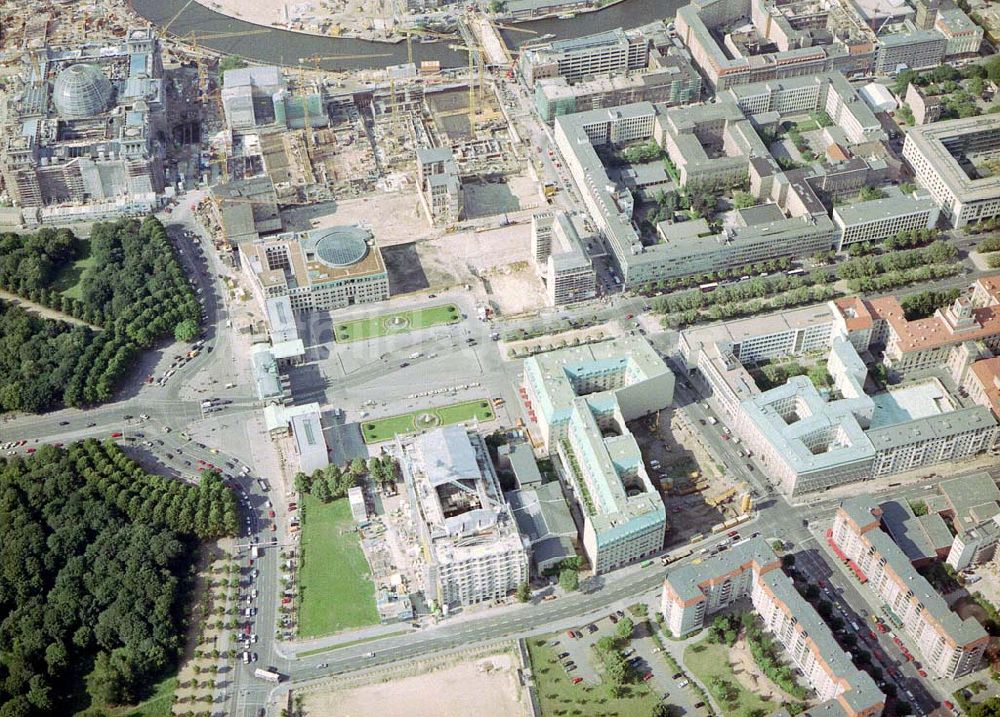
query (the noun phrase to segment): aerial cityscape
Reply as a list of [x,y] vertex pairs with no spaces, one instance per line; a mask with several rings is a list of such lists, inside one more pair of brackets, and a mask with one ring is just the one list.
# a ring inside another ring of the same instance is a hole
[[1000,4],[995,0],[472,0],[0,0],[0,717],[957,717],[1000,717]]

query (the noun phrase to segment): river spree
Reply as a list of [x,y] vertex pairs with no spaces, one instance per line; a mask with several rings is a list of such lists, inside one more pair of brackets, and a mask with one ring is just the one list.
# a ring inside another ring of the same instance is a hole
[[[293,66],[298,64],[299,58],[341,55],[380,55],[376,57],[325,61],[320,65],[328,69],[373,69],[407,62],[406,43],[389,44],[348,38],[332,38],[268,28],[268,32],[242,37],[208,40],[199,44],[221,52],[236,54],[258,62]],[[571,19],[550,19],[521,24],[523,28],[536,31],[537,35],[520,32],[504,31],[505,40],[511,48],[529,39],[548,34],[561,38],[577,37],[620,27],[632,27],[673,15],[687,0],[624,0],[618,4],[597,12],[580,14]],[[260,26],[223,15],[190,0],[131,0],[134,11],[160,28],[177,15],[169,30],[171,34],[184,35],[191,33],[198,35],[246,30],[261,30]],[[412,42],[414,61],[439,60],[444,67],[461,67],[467,62],[466,54],[448,49],[448,41],[430,44]]]

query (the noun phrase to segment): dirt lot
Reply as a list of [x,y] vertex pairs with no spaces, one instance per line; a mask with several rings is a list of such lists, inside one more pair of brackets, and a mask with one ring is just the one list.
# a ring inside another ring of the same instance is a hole
[[304,713],[307,717],[326,717],[331,714],[346,717],[366,717],[372,715],[391,717],[405,715],[409,717],[465,717],[472,711],[479,717],[518,717],[529,714],[527,707],[520,699],[522,694],[516,683],[516,669],[509,655],[498,655],[419,675],[393,680],[391,690],[384,684],[374,684],[353,689],[322,693],[309,693],[305,696]]
[[370,228],[379,246],[384,247],[422,240],[436,231],[430,226],[420,208],[419,199],[415,191],[381,193],[365,198],[337,201],[335,212],[313,219],[312,226],[317,228],[339,225],[364,224]]

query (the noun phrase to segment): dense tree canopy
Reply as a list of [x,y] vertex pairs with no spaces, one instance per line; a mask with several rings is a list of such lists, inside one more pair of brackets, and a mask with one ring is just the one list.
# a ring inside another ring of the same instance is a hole
[[90,238],[91,260],[80,280],[80,299],[53,288],[61,268],[78,256],[79,243],[70,232],[43,229],[33,236],[0,235],[0,287],[100,327],[100,331],[74,328],[52,320],[28,317],[18,308],[0,303],[0,387],[16,385],[17,389],[0,390],[0,410],[42,411],[61,401],[73,407],[107,401],[140,352],[162,338],[172,337],[179,328],[186,336],[201,319],[200,306],[175,256],[163,226],[152,216],[143,222],[129,220],[95,225]]
[[216,473],[205,473],[197,486],[147,474],[115,445],[89,441],[62,450],[47,445],[29,459],[0,460],[0,540],[5,548],[0,555],[0,715],[70,714],[79,708],[84,688],[96,703],[129,703],[141,697],[177,656],[183,621],[182,607],[198,540],[233,534],[237,526],[235,500]]

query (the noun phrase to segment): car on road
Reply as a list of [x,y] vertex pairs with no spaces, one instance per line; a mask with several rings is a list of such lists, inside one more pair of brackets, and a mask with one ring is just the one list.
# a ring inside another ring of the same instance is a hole
[[570,656],[570,653],[566,652],[563,652],[558,655],[558,659],[562,659],[566,658]]
[[111,438],[121,438],[123,434],[120,432],[115,432],[111,433]]
[[65,421],[61,421],[57,424],[60,426],[67,426],[71,423],[68,421],[67,421],[63,420]]
[[679,683],[678,681],[678,686],[682,688],[687,686],[691,683],[686,679],[682,679]]
[[582,682],[583,682],[583,678],[578,676],[572,679],[572,684],[578,684]]

